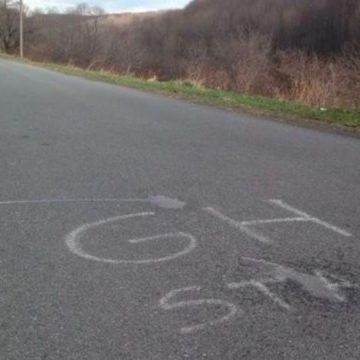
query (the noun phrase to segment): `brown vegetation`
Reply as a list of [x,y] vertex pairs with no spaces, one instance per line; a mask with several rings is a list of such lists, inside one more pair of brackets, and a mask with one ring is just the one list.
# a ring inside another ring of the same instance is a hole
[[18,29],[19,17],[19,13],[15,3],[12,1],[4,0],[0,0],[0,49],[4,49],[4,51],[8,53],[19,45],[19,34]]
[[[104,15],[100,9],[81,5],[65,14],[35,14],[27,16],[26,27],[27,55],[38,60],[71,63],[86,68],[104,68],[119,72],[129,72],[148,78],[155,77],[161,80],[174,79],[187,79],[210,87],[292,100],[320,107],[360,107],[360,0],[196,0],[183,10],[144,14]],[[17,48],[16,30],[9,45],[4,42],[4,6],[0,12],[0,38],[3,49],[9,53]]]

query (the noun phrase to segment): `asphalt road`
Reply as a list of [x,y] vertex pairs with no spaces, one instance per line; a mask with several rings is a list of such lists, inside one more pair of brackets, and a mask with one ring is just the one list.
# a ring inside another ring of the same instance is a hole
[[359,360],[360,352],[360,140],[228,112],[60,74],[0,59],[0,358],[6,360],[115,360],[244,359]]

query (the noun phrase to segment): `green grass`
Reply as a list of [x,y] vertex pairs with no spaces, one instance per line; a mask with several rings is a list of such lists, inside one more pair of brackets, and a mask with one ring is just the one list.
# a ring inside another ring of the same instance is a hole
[[93,80],[100,81],[146,91],[154,92],[166,95],[175,96],[184,99],[236,110],[239,109],[259,114],[269,115],[274,117],[286,119],[308,119],[315,120],[321,123],[345,129],[360,130],[360,109],[329,109],[323,110],[293,102],[280,100],[264,97],[206,88],[188,81],[181,81],[179,80],[162,82],[154,80],[147,80],[129,75],[120,75],[105,71],[91,71],[72,66],[49,63],[38,63],[25,60],[25,62],[52,70],[71,75],[78,76]]

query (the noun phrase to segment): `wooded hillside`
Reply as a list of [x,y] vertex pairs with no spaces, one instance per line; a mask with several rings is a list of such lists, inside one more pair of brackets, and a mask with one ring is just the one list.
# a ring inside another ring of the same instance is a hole
[[[318,106],[336,106],[360,107],[360,0],[195,0],[183,10],[147,14],[111,16],[103,14],[100,10],[83,5],[65,14],[35,14],[27,16],[26,27],[26,55],[37,59],[78,65],[87,68],[104,68],[119,72],[130,72],[147,78],[154,77],[162,80],[173,79],[186,79],[210,87],[288,99]],[[10,46],[6,45],[3,27],[6,12],[4,8],[0,13],[0,37],[3,49],[9,52],[16,51],[17,41],[12,41]]]

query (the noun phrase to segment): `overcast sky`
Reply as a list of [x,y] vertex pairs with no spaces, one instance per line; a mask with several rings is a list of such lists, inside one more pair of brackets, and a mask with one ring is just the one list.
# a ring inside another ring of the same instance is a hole
[[109,12],[136,11],[143,11],[165,9],[175,8],[179,8],[183,7],[191,1],[189,0],[83,0],[85,1],[79,0],[23,0],[27,5],[32,8],[55,8],[62,10],[73,6],[81,2],[85,2],[92,5],[96,5],[100,6]]

